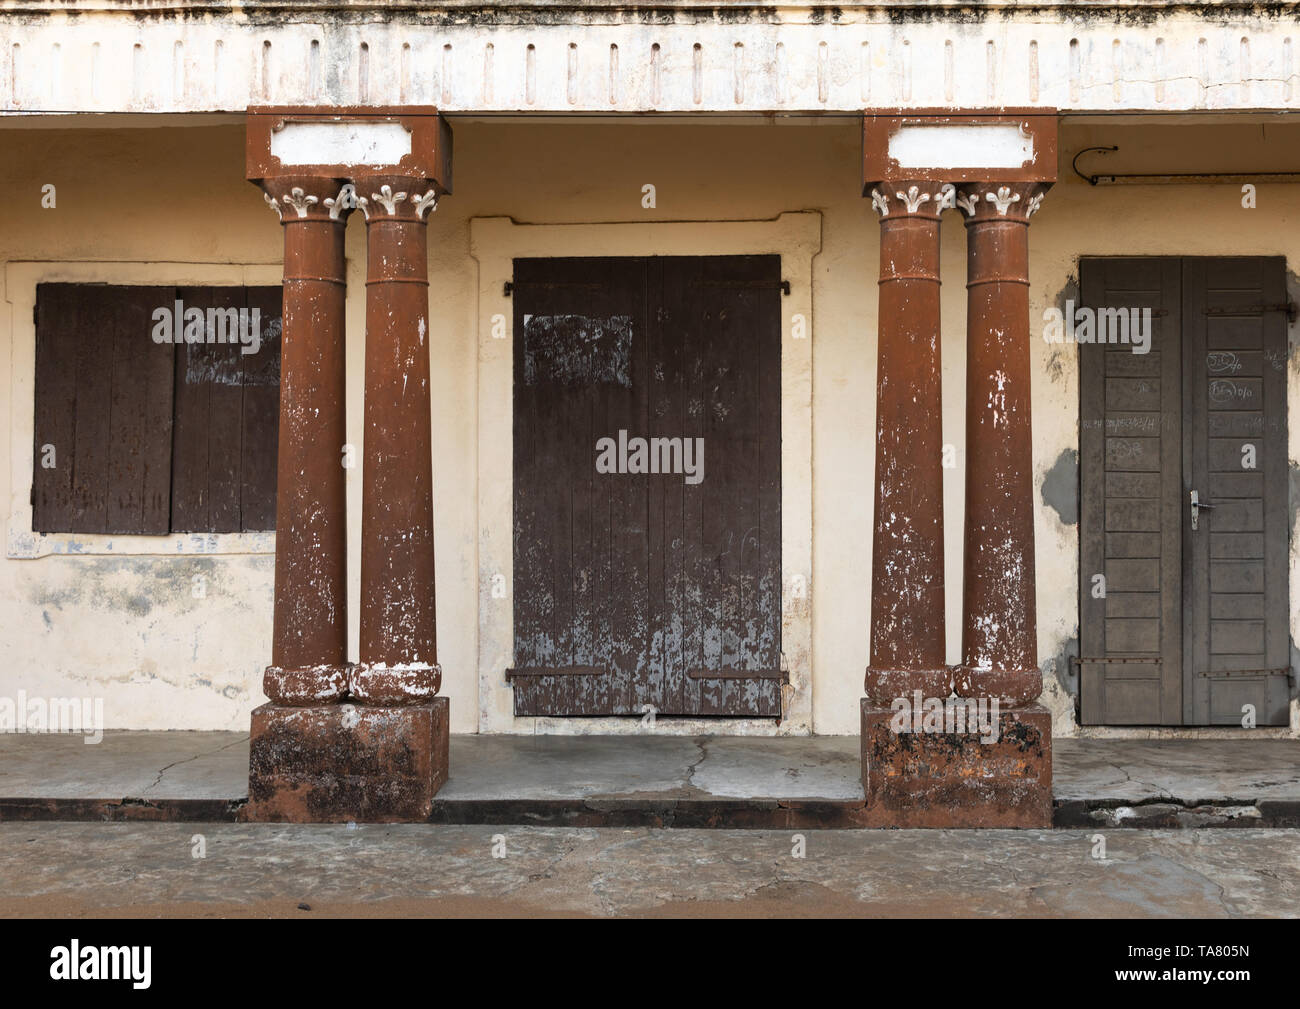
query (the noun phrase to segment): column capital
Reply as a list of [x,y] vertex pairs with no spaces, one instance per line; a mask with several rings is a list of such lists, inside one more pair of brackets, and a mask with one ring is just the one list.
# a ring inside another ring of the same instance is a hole
[[343,223],[357,204],[353,185],[345,179],[315,176],[284,177],[256,180],[267,204],[284,224],[300,221],[311,221]]
[[411,176],[395,175],[358,176],[354,181],[356,200],[368,223],[383,220],[395,220],[411,222],[424,222],[426,214],[436,210],[440,189],[434,181]]
[[993,220],[1006,220],[1026,223],[1040,208],[1046,194],[1052,183],[1039,181],[1013,181],[1009,182],[964,182],[956,186],[955,207],[961,211],[966,223],[970,224]]
[[864,195],[870,196],[873,210],[884,220],[888,219],[919,218],[937,220],[943,210],[954,206],[955,190],[953,184],[921,179],[899,181],[872,181],[864,189]]

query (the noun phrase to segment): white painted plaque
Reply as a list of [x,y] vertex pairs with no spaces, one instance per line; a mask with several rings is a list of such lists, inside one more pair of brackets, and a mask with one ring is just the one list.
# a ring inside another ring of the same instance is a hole
[[1033,138],[1023,132],[1018,124],[1012,123],[958,124],[905,124],[889,137],[888,154],[902,168],[929,169],[1018,169],[1034,160]]
[[288,122],[282,129],[271,133],[271,154],[277,158],[282,166],[305,165],[338,165],[395,166],[412,151],[412,135],[400,122],[330,121],[312,122]]

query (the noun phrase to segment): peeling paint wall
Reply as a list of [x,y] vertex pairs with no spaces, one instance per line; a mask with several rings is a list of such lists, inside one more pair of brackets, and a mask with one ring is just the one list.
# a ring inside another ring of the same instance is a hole
[[[479,275],[470,251],[469,219],[496,216],[537,224],[774,219],[786,211],[817,210],[822,216],[822,245],[812,270],[812,574],[805,591],[812,604],[811,728],[819,733],[856,733],[867,649],[875,398],[878,222],[860,193],[860,133],[855,119],[705,124],[456,122],[456,188],[431,218],[430,251],[434,484],[439,654],[455,732],[475,732],[480,723],[478,446],[479,388]],[[1073,734],[1077,676],[1068,659],[1077,652],[1077,448],[1078,373],[1075,348],[1041,341],[1042,314],[1073,291],[1079,255],[1286,255],[1293,272],[1300,263],[1300,186],[1260,185],[1257,210],[1241,209],[1239,186],[1092,187],[1069,175],[1069,159],[1082,146],[1118,144],[1124,171],[1181,171],[1294,166],[1300,159],[1300,129],[1282,124],[1174,122],[1163,116],[1157,123],[1065,122],[1061,134],[1064,174],[1030,227],[1039,655],[1057,734]],[[110,728],[245,729],[270,652],[272,557],[246,545],[241,552],[178,556],[170,543],[162,556],[66,555],[0,561],[0,694],[102,695]],[[0,261],[267,264],[281,259],[281,231],[255,188],[243,181],[243,127],[234,119],[184,128],[4,129],[0,165],[15,194],[0,233]],[[944,471],[948,661],[959,660],[963,490],[966,237],[955,214],[942,224],[944,442],[955,446],[957,466]],[[365,232],[356,220],[348,229],[349,435],[362,455]],[[355,653],[359,596],[361,471],[349,470],[350,639]],[[12,500],[12,444],[30,440],[31,419],[5,408],[0,433],[0,503]],[[0,391],[12,404],[13,295],[0,314]],[[1297,492],[1292,488],[1292,637],[1299,638],[1300,565],[1295,555]],[[1291,327],[1290,405],[1300,407],[1300,353]],[[190,577],[202,571],[209,579],[206,600],[191,598]],[[41,185],[57,185],[57,210],[40,209]],[[642,185],[657,186],[656,208],[641,207]],[[1300,459],[1299,422],[1291,424],[1290,457]]]

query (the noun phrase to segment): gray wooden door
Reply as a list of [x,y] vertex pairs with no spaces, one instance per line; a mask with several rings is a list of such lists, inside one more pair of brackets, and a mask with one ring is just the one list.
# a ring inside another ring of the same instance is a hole
[[1173,259],[1096,259],[1081,262],[1081,303],[1094,312],[1110,305],[1152,310],[1150,351],[1138,355],[1131,344],[1080,344],[1080,588],[1081,714],[1083,723],[1175,725],[1182,723],[1182,545],[1181,442],[1182,380],[1179,260]]
[[[781,713],[780,259],[776,256],[516,259],[514,278],[514,666],[510,671],[517,715],[641,715],[649,706],[659,715],[779,717]],[[652,447],[650,469],[634,464],[634,439],[677,439],[701,445],[693,475],[669,465]],[[597,462],[603,439],[616,442],[628,465],[607,473]]]
[[1107,310],[1150,311],[1150,352],[1136,354],[1134,343],[1080,343],[1080,555],[1081,721],[1087,725],[1242,725],[1243,705],[1254,705],[1256,724],[1285,724],[1289,653],[1287,570],[1284,263],[1282,259],[1108,258],[1081,261],[1081,308],[1093,312],[1094,328]]
[[1254,705],[1259,724],[1286,724],[1289,653],[1288,604],[1288,480],[1286,402],[1285,260],[1276,258],[1188,259],[1183,262],[1183,314],[1188,380],[1185,389],[1185,468],[1190,487],[1209,508],[1198,508],[1197,522],[1185,521],[1185,569],[1189,609],[1183,634],[1188,676],[1185,681],[1184,716],[1188,724],[1241,724],[1243,705]]

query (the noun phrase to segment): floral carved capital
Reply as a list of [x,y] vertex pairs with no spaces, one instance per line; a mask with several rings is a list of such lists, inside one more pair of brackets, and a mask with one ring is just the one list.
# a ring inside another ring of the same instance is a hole
[[393,176],[357,178],[354,182],[357,192],[367,194],[357,197],[356,201],[368,222],[384,219],[412,221],[424,221],[427,214],[436,209],[438,198],[438,190],[427,181],[415,177]]
[[262,180],[264,200],[276,213],[281,222],[286,224],[303,221],[341,221],[343,209],[337,203],[342,181],[335,179],[304,177]]
[[970,183],[959,186],[956,204],[965,212],[968,224],[983,221],[1001,220],[1025,222],[1040,209],[1047,190],[1051,184],[1040,182],[997,182],[993,183]]
[[952,205],[953,186],[922,179],[905,179],[880,181],[872,184],[869,192],[873,209],[880,217],[892,220],[913,217],[936,219],[943,209]]

